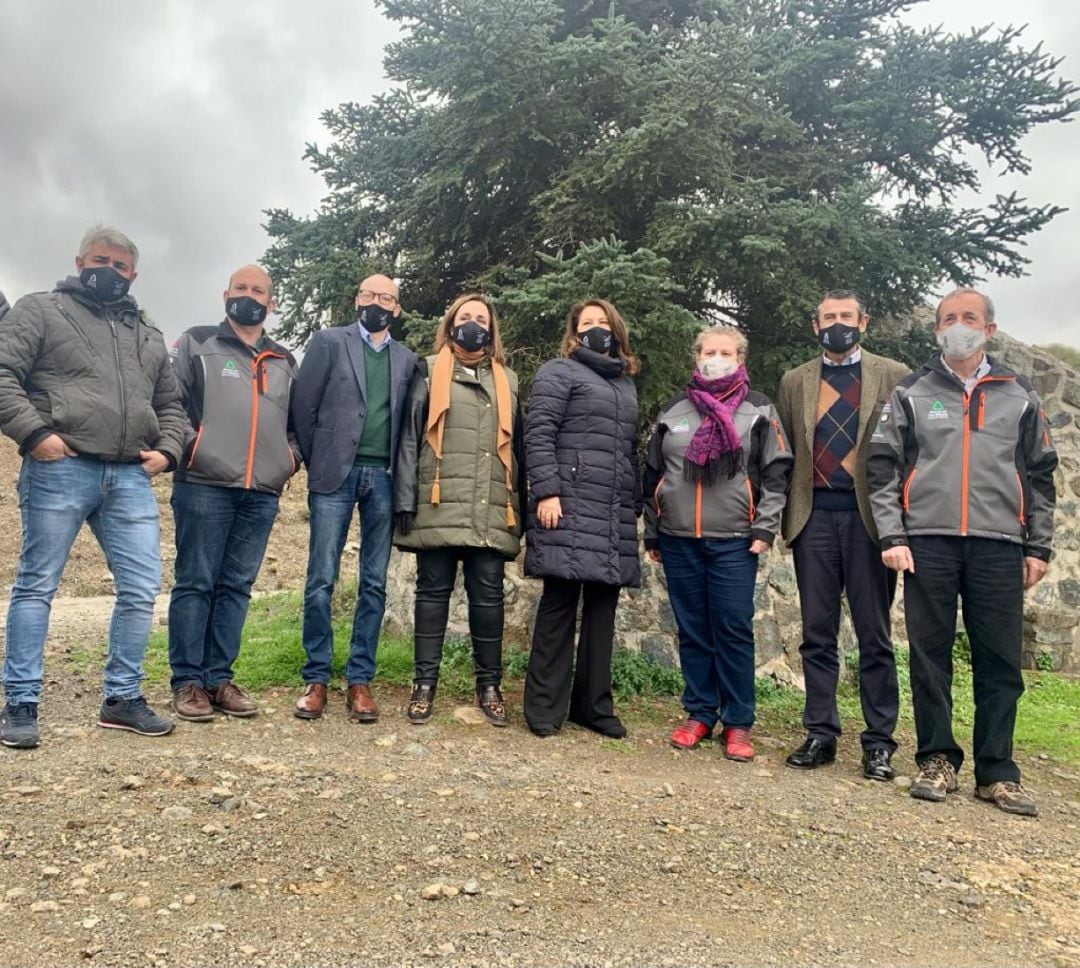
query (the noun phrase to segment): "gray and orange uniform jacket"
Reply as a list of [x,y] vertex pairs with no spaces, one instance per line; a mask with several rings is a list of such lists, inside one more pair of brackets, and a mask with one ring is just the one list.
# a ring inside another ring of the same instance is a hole
[[1053,476],[1058,460],[1036,390],[1028,380],[987,357],[991,370],[967,392],[962,382],[945,367],[939,354],[896,386],[873,432],[867,463],[871,505],[882,549],[908,544],[909,536],[932,535],[970,536],[1004,540],[1023,545],[1025,555],[1050,560],[1055,500]]
[[192,426],[184,454],[174,476],[177,481],[249,489],[278,494],[300,465],[300,450],[290,423],[290,401],[298,367],[290,351],[264,336],[254,348],[239,340],[227,320],[216,326],[197,326],[186,331],[170,350],[185,409]]
[[723,474],[711,486],[689,481],[684,474],[684,460],[687,447],[703,418],[684,391],[666,404],[656,420],[647,453],[644,472],[645,506],[645,548],[657,548],[659,532],[679,537],[728,539],[733,538],[759,539],[771,544],[779,529],[794,458],[772,402],[762,394],[751,390],[732,416],[742,442],[743,460],[732,479]]

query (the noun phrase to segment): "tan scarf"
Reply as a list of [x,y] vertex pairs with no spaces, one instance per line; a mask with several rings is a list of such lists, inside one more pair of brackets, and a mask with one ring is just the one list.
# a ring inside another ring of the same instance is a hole
[[[484,350],[468,352],[446,343],[438,353],[430,376],[429,393],[429,412],[427,422],[426,439],[435,454],[435,476],[431,491],[431,504],[436,507],[440,504],[440,476],[445,422],[450,406],[450,396],[455,358],[465,366],[476,366],[488,356]],[[506,526],[511,529],[517,525],[511,502],[513,420],[509,382],[504,366],[492,358],[491,363],[495,391],[497,424],[496,451],[504,469],[507,496],[506,511]]]

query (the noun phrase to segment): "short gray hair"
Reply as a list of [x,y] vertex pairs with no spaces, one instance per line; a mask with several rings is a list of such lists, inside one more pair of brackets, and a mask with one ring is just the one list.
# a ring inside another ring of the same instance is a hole
[[706,340],[714,336],[724,336],[730,338],[735,344],[737,355],[742,361],[746,359],[748,348],[748,340],[744,331],[736,326],[726,325],[716,325],[703,330],[698,333],[693,349],[695,359],[701,351]]
[[819,301],[815,315],[815,319],[820,316],[821,306],[826,300],[854,300],[857,304],[857,308],[860,318],[866,315],[867,311],[866,305],[861,297],[856,291],[848,289],[833,289],[825,292]]
[[967,295],[974,295],[982,299],[984,307],[984,314],[986,323],[993,323],[995,319],[995,310],[994,305],[990,297],[979,290],[969,287],[960,287],[945,295],[938,303],[935,313],[935,324],[940,324],[942,306],[948,301],[956,297]]
[[138,248],[125,234],[114,228],[99,223],[88,229],[80,241],[78,256],[83,259],[94,244],[103,244],[129,252],[132,259],[132,268],[138,265],[139,253]]

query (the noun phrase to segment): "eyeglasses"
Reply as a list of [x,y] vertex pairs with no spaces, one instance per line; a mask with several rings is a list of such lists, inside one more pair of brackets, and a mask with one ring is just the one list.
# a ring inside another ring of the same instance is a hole
[[383,308],[392,308],[398,304],[397,297],[389,293],[376,293],[370,290],[361,290],[358,294],[359,301],[363,304],[370,304],[377,301]]

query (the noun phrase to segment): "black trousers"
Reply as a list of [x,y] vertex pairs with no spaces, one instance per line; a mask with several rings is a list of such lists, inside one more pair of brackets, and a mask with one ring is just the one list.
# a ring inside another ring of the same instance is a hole
[[890,625],[890,609],[896,586],[896,573],[882,565],[879,548],[866,531],[858,512],[815,509],[792,546],[800,599],[804,639],[800,647],[806,687],[804,724],[810,737],[827,741],[842,734],[836,701],[839,672],[838,634],[841,616],[841,596],[846,594],[858,644],[860,700],[866,729],[860,734],[863,749],[897,749],[893,737],[899,706],[897,677]]
[[505,558],[493,550],[472,548],[443,548],[420,551],[417,555],[417,583],[414,617],[414,678],[417,683],[435,684],[438,680],[451,594],[456,580],[458,564],[462,565],[467,596],[469,625],[477,686],[499,685],[501,681],[504,614],[503,585]]
[[[619,722],[614,712],[611,677],[615,614],[619,596],[619,586],[593,582],[582,582],[549,577],[544,579],[543,591],[536,615],[523,701],[525,717],[530,727],[560,727],[567,715],[572,722],[594,729],[614,726]],[[583,603],[576,669],[574,665],[574,636],[578,603],[583,596]]]
[[969,537],[913,536],[910,541],[916,571],[905,576],[905,609],[910,651],[911,683],[918,745],[917,763],[934,753],[943,753],[958,771],[965,757],[952,731],[953,648],[956,632],[958,596],[970,644],[975,708],[973,746],[975,780],[978,785],[1020,780],[1020,770],[1011,756],[1018,698],[1024,689],[1021,667],[1023,605],[1023,553],[1020,546],[1009,541]]

